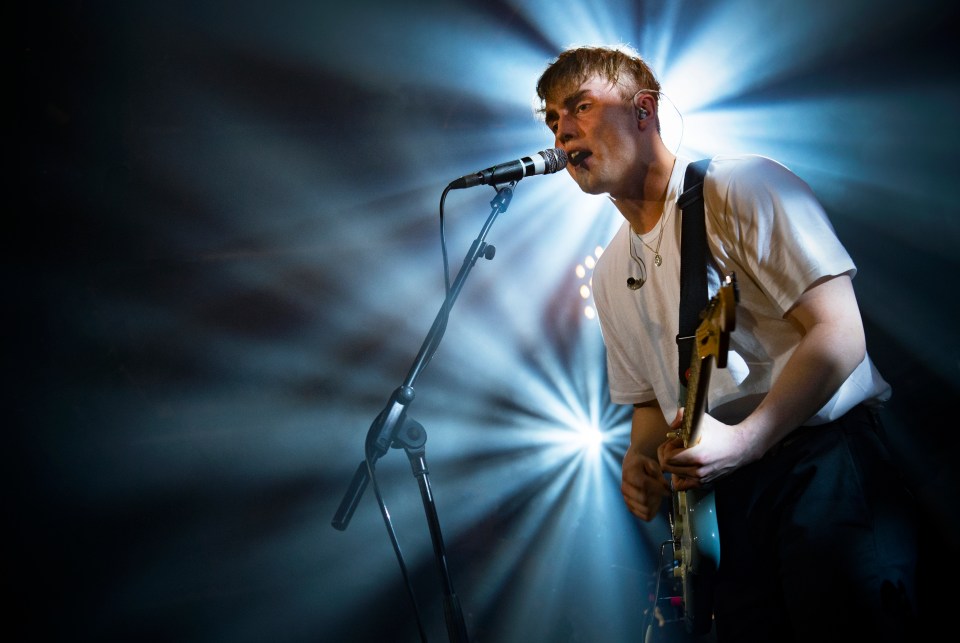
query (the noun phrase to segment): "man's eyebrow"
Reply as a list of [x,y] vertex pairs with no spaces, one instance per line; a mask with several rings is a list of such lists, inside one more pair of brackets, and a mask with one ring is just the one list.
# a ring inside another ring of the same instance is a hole
[[582,88],[566,97],[562,102],[565,106],[569,106],[575,103],[581,99],[585,95],[590,93],[590,89]]
[[[558,102],[565,107],[570,108],[585,95],[590,93],[589,89],[582,88],[565,97]],[[556,120],[560,117],[555,109],[547,109],[544,114],[546,124]]]

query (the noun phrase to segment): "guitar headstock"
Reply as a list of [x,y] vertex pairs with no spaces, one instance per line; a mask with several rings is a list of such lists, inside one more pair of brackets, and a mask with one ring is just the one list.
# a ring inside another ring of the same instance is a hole
[[700,315],[701,321],[696,330],[696,348],[698,357],[702,359],[712,355],[716,360],[716,366],[723,369],[726,365],[729,337],[735,328],[736,318],[736,306],[739,299],[739,292],[734,272],[725,277],[717,294],[713,297]]

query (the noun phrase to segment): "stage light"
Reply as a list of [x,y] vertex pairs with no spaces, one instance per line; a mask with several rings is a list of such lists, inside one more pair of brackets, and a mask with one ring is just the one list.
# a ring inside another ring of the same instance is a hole
[[580,281],[578,291],[581,298],[590,302],[583,309],[584,316],[589,320],[595,319],[596,315],[596,311],[592,303],[592,272],[596,265],[596,261],[603,253],[603,248],[599,245],[595,247],[593,255],[586,256],[583,262],[578,264],[575,268],[575,273]]
[[602,446],[606,440],[605,434],[597,427],[592,425],[581,425],[576,428],[578,440],[584,449],[591,454],[598,454]]

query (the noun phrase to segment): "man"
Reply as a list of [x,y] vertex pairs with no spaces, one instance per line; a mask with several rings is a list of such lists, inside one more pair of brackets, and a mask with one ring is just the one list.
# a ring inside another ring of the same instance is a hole
[[675,491],[707,486],[715,490],[721,552],[713,599],[716,634],[720,641],[843,640],[905,640],[913,619],[915,551],[911,497],[895,474],[877,432],[876,408],[891,392],[867,355],[863,327],[851,280],[857,270],[808,186],[779,163],[759,156],[717,156],[711,160],[704,183],[705,224],[710,260],[707,267],[710,295],[715,294],[724,276],[735,274],[740,295],[725,369],[714,370],[709,392],[710,411],[700,422],[700,442],[685,449],[679,439],[664,439],[678,425],[682,406],[676,341],[679,311],[681,214],[676,203],[689,159],[678,158],[664,145],[659,132],[660,85],[646,63],[631,50],[585,47],[564,51],[545,71],[536,85],[544,119],[568,157],[568,172],[585,193],[606,195],[625,219],[596,266],[592,284],[605,344],[612,402],[633,405],[631,443],[623,461],[621,492],[631,513],[652,521],[671,494],[668,473]]

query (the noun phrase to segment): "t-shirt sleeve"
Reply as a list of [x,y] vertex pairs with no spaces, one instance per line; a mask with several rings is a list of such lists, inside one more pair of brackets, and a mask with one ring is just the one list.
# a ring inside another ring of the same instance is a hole
[[785,314],[809,286],[822,277],[848,274],[852,277],[856,271],[853,261],[839,240],[822,206],[808,185],[790,170],[776,161],[761,156],[719,157],[710,165],[704,198],[723,246]]
[[615,314],[616,306],[614,293],[610,292],[610,288],[620,287],[624,292],[628,289],[608,269],[609,254],[605,252],[598,262],[594,275],[594,296],[600,328],[605,348],[607,374],[611,401],[616,404],[632,404],[649,401],[655,399],[654,389],[644,374],[638,371],[636,363],[629,358],[638,348],[624,343],[631,334],[631,329],[624,327],[624,321]]

